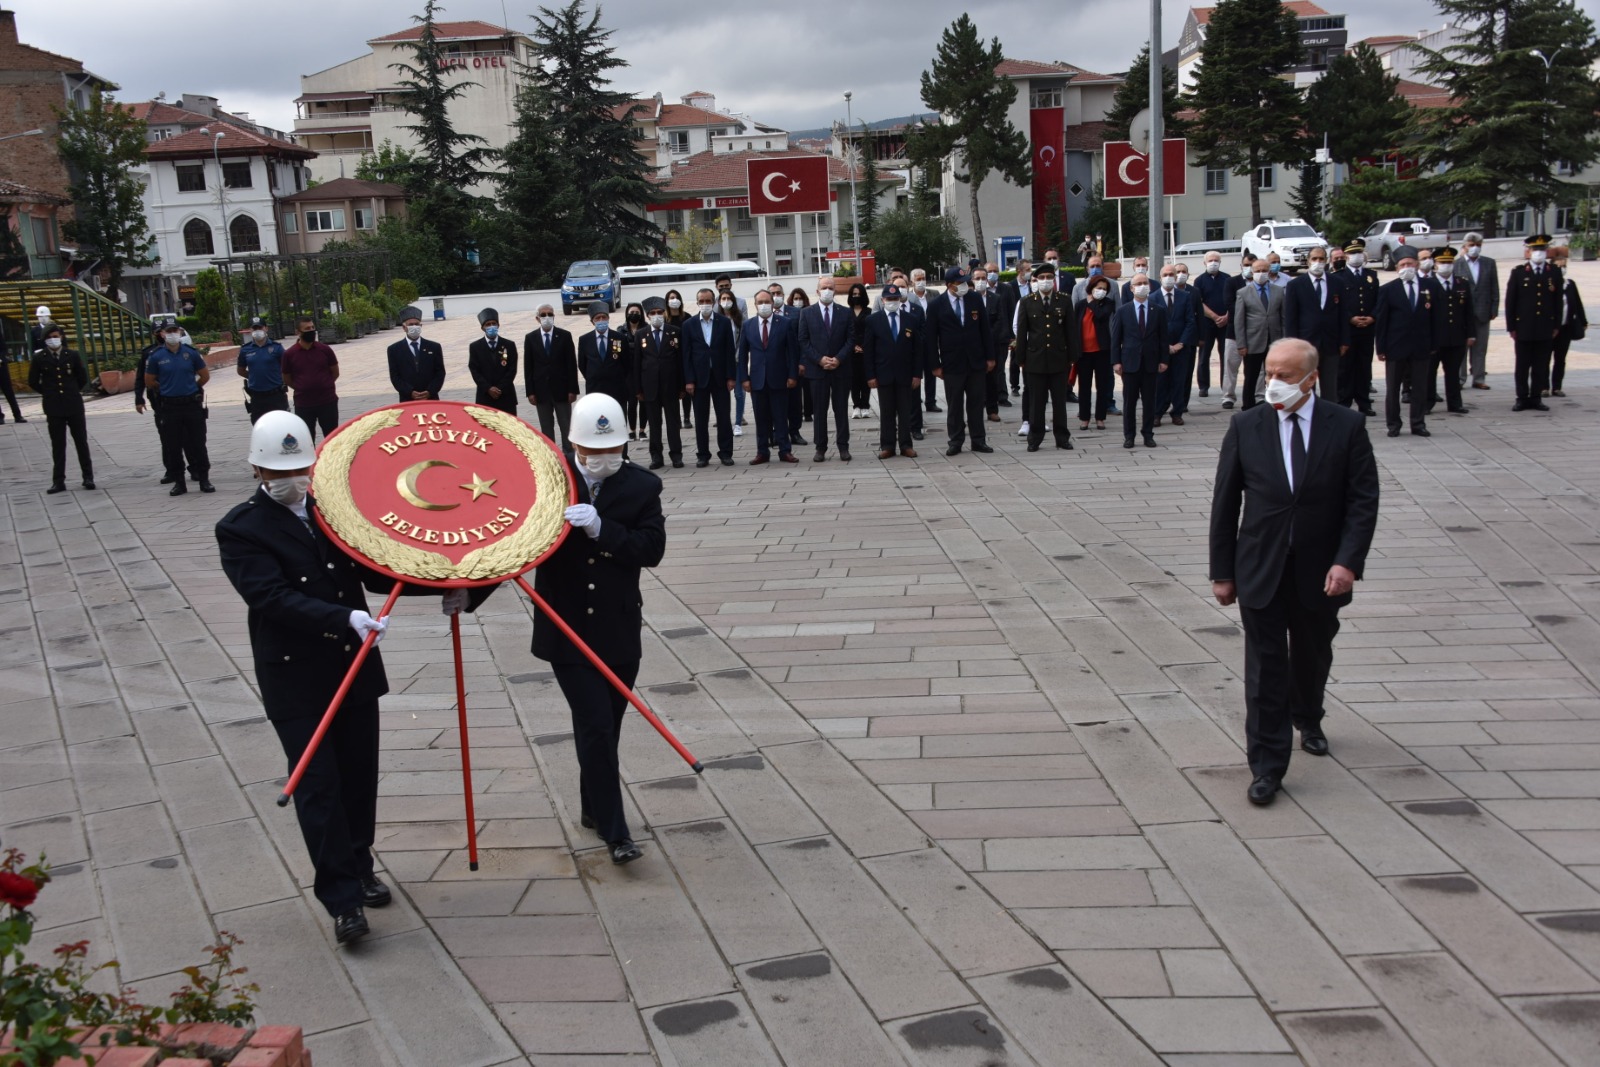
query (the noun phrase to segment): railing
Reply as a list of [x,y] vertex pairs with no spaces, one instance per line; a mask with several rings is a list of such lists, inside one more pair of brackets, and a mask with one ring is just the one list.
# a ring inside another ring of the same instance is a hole
[[80,353],[88,365],[92,376],[98,376],[104,368],[101,363],[131,362],[153,339],[153,329],[144,318],[78,282],[36,281],[0,282],[0,314],[26,324],[32,320],[34,308],[41,304],[50,307],[55,320],[63,325],[67,345]]

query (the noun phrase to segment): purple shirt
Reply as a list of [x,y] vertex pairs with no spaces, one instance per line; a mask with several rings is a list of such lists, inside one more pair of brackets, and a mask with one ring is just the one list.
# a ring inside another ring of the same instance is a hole
[[321,342],[314,342],[308,349],[297,342],[286,347],[282,360],[282,370],[286,378],[292,381],[296,405],[319,406],[337,401],[334,373],[338,365],[336,356],[331,347]]

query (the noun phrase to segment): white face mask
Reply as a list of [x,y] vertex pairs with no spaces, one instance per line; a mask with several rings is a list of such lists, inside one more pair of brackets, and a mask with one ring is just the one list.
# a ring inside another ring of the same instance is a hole
[[1090,291],[1090,295],[1093,300],[1100,301],[1105,299],[1107,292],[1104,288],[1097,288]]
[[1259,286],[1267,284],[1270,277],[1270,273],[1266,271],[1258,271],[1253,274],[1254,283]]
[[883,302],[884,311],[890,314],[895,314],[900,310],[901,302],[892,300]]
[[772,316],[774,309],[770,303],[757,304],[756,311],[757,315],[761,318],[769,318]]
[[62,346],[63,342],[61,338],[53,336],[45,339],[45,344],[50,350],[55,351],[59,350]]
[[1146,284],[1132,286],[1131,290],[1132,294],[1135,298],[1147,298],[1150,292],[1150,286]]
[[1059,260],[1056,258],[1047,258],[1045,262],[1054,268],[1059,268]]
[[649,323],[652,329],[658,331],[663,328],[665,321],[664,315],[654,314],[649,317]]
[[1433,264],[1431,260],[1419,261],[1418,270],[1420,274],[1425,275],[1432,273],[1433,268]]
[[1537,265],[1541,265],[1546,262],[1547,254],[1544,250],[1534,250],[1530,252],[1530,262]]
[[1172,290],[1176,288],[1177,280],[1175,275],[1165,275],[1160,278],[1160,283],[1163,290]]
[[281,504],[288,506],[297,505],[306,499],[311,479],[309,475],[295,475],[286,477],[268,479],[263,477],[262,484],[264,489],[271,498]]
[[406,326],[405,331],[407,338],[414,341],[420,339],[422,331],[420,325]]
[[734,301],[730,298],[719,301],[722,309],[731,309],[734,305]]
[[1361,269],[1364,265],[1365,259],[1364,254],[1358,253],[1354,253],[1347,256],[1347,262],[1350,267],[1354,269]]
[[715,309],[712,304],[707,303],[697,305],[699,314],[704,318],[709,319],[714,315]]
[[1220,260],[1212,260],[1205,263],[1205,269],[1208,274],[1217,274],[1220,270]]
[[583,457],[583,463],[586,470],[593,477],[603,479],[615,474],[621,467],[623,463],[623,457],[619,454],[588,454]]
[[182,342],[181,334],[172,333],[165,336],[165,344],[170,348],[176,349],[181,346]]
[[1298,383],[1291,383],[1278,379],[1273,379],[1268,381],[1264,390],[1264,395],[1267,402],[1277,408],[1285,408],[1295,403],[1303,393],[1301,387],[1312,378],[1308,375]]
[[1312,260],[1309,265],[1309,271],[1313,276],[1320,277],[1326,272],[1327,266],[1326,262],[1322,260]]
[[806,306],[804,301],[798,298],[790,302],[791,308],[801,309]]
[[827,289],[818,291],[818,302],[824,305],[832,304],[835,295],[834,290],[830,289]]
[[553,327],[555,323],[555,317],[552,315],[544,315],[539,317],[539,322],[542,328],[549,329]]
[[1052,291],[1055,283],[1053,277],[1041,277],[1034,283],[1034,287],[1041,293],[1048,293]]
[[1402,267],[1399,271],[1400,278],[1407,282],[1411,282],[1415,280],[1417,275],[1417,269],[1414,267]]
[[267,336],[265,331],[261,330],[256,330],[251,333],[252,340],[258,345],[259,345],[265,342]]
[[958,297],[963,297],[968,294],[969,288],[967,283],[963,282],[957,284],[952,292]]
[[668,301],[668,307],[672,310],[679,310],[682,306],[682,301],[675,298]]
[[1480,247],[1475,245],[1469,245],[1466,249],[1466,254],[1468,258],[1475,259],[1478,257],[1481,251]]
[[926,288],[926,284],[925,280],[918,280],[913,282],[913,287],[916,292],[920,294],[924,292]]
[[1181,271],[1175,275],[1178,285],[1181,286],[1188,284],[1189,273]]
[[989,286],[986,278],[984,279],[977,279],[973,284],[974,289],[980,293],[986,292]]
[[1447,278],[1453,276],[1453,263],[1439,263],[1436,269],[1440,277]]

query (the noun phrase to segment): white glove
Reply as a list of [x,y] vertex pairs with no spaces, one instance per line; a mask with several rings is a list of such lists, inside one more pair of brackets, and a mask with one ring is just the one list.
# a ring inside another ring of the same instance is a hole
[[453,588],[443,594],[441,605],[441,613],[454,616],[467,609],[469,600],[468,591],[463,588]]
[[359,638],[364,641],[368,635],[375,632],[378,636],[373,645],[380,643],[387,626],[387,618],[375,619],[362,609],[350,612],[349,627],[354,630]]
[[564,513],[565,520],[573,526],[582,529],[592,539],[596,539],[600,533],[601,521],[595,508],[589,504],[578,504],[567,507]]

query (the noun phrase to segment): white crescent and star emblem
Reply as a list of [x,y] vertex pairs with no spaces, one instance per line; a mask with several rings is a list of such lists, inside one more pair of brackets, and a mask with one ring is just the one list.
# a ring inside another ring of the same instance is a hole
[[1047,166],[1052,164],[1058,153],[1055,147],[1047,144],[1040,147],[1038,151],[1038,155],[1042,163]]
[[788,194],[781,196],[776,195],[772,190],[773,180],[781,178],[789,182],[790,192],[798,191],[801,183],[788,179],[787,175],[780,172],[772,172],[765,177],[761,184],[761,190],[764,198],[773,202],[781,202],[788,198]]
[[1137,184],[1143,180],[1132,177],[1129,172],[1129,167],[1136,162],[1141,163],[1147,162],[1143,156],[1135,154],[1125,158],[1118,166],[1118,177],[1122,182],[1132,185]]

